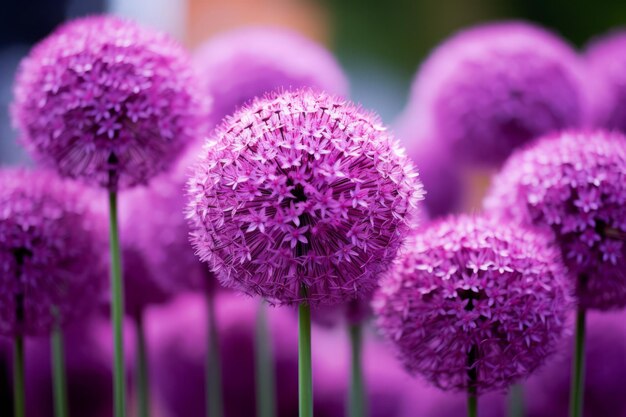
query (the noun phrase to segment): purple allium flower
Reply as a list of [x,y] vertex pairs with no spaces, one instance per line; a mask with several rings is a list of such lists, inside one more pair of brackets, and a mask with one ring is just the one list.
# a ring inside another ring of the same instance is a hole
[[190,60],[180,45],[164,34],[145,29],[132,22],[113,17],[103,17],[78,19],[62,26],[35,47],[20,66],[15,85],[15,100],[12,107],[14,123],[21,131],[23,142],[31,153],[48,166],[54,167],[62,176],[82,179],[113,191],[146,183],[150,178],[166,169],[174,160],[185,144],[197,136],[204,105],[198,97],[198,91]]
[[589,81],[592,87],[592,116],[594,125],[611,129],[616,129],[626,133],[626,30],[620,30],[596,40],[588,47],[585,55],[589,71]]
[[[607,416],[626,417],[626,399],[623,394],[624,378],[626,371],[626,314],[621,311],[613,313],[589,312],[587,317],[586,358],[584,400],[584,415],[590,417],[603,417]],[[549,363],[544,369],[529,379],[525,385],[529,417],[543,417],[564,416],[568,415],[569,395],[571,376],[571,360],[574,343],[567,337],[561,351],[565,353]]]
[[[154,309],[148,314],[147,327],[151,364],[155,392],[169,416],[174,417],[198,416],[206,414],[205,369],[207,338],[207,314],[205,297],[194,294],[183,294],[168,305]],[[258,310],[258,301],[221,291],[215,297],[222,361],[222,380],[223,388],[225,417],[255,416],[255,356],[254,349],[255,321]],[[268,320],[275,363],[275,368],[278,415],[286,417],[296,415],[298,407],[297,380],[297,324],[295,319],[288,311],[281,309],[268,309]]]
[[611,309],[626,306],[626,138],[619,133],[570,131],[544,137],[527,149],[519,151],[512,156],[496,179],[484,205],[487,209],[501,216],[544,228],[552,232],[572,277],[576,280],[578,301],[583,308]]
[[278,304],[294,304],[304,299],[314,305],[332,305],[367,296],[375,287],[380,273],[387,269],[411,224],[423,192],[414,166],[404,155],[402,150],[375,117],[343,99],[302,89],[257,100],[224,122],[206,144],[204,153],[189,184],[190,202],[188,212],[192,227],[192,241],[201,259],[208,262],[225,286],[238,288],[249,294],[259,295]]
[[125,275],[126,311],[136,315],[147,305],[161,303],[169,299],[172,294],[185,290],[196,289],[211,290],[217,283],[214,276],[198,259],[189,241],[189,227],[184,214],[186,202],[185,189],[190,164],[195,161],[200,150],[198,146],[191,146],[175,164],[174,168],[169,172],[153,179],[148,187],[133,189],[122,195],[120,213]]
[[196,67],[201,75],[204,93],[214,99],[209,125],[214,126],[225,117],[256,97],[262,97],[268,92],[277,90],[307,87],[342,96],[347,96],[348,82],[340,66],[332,54],[323,47],[297,33],[284,29],[265,27],[257,27],[234,30],[212,39],[200,47],[195,56]]
[[406,112],[412,114],[415,121],[426,124],[423,128],[445,143],[456,158],[474,165],[498,165],[506,159],[513,149],[539,135],[555,130],[583,125],[586,117],[583,66],[575,51],[555,35],[537,26],[520,22],[507,22],[479,26],[460,32],[436,49],[421,68],[412,87],[411,101]]
[[80,316],[98,301],[107,274],[100,254],[106,247],[100,237],[94,214],[83,197],[83,187],[63,181],[50,172],[39,172],[5,168],[0,171],[0,274],[0,334],[11,335],[17,333],[32,335],[49,333],[57,321],[62,325]]
[[486,219],[462,216],[434,223],[412,239],[405,252],[400,255],[393,270],[381,282],[373,304],[380,329],[394,344],[407,370],[412,374],[421,374],[431,383],[444,390],[464,390],[474,386],[479,394],[507,387],[516,380],[531,374],[554,349],[563,332],[570,303],[570,287],[556,250],[550,247],[543,235]]
[[[85,321],[67,326],[64,330],[66,375],[69,411],[71,416],[110,417],[113,413],[113,401],[112,370],[113,346],[111,338],[112,329],[108,319],[96,315],[88,317]],[[53,378],[51,366],[51,355],[50,338],[39,337],[26,339],[25,365],[26,397],[28,404],[28,417],[54,417],[53,386]],[[126,362],[132,370],[134,354],[131,343],[127,343],[125,350]],[[129,326],[125,325],[126,340],[132,340]]]

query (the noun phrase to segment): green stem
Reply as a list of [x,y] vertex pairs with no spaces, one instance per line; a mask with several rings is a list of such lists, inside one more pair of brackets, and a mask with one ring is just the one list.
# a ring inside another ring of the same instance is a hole
[[477,399],[476,390],[475,386],[470,385],[468,388],[467,407],[467,416],[470,417],[477,417]]
[[508,402],[508,417],[525,417],[524,399],[524,395],[523,386],[520,384],[514,384],[511,389],[509,393]]
[[257,417],[276,417],[275,394],[274,363],[272,354],[271,341],[268,326],[265,301],[260,301],[256,324],[256,347],[255,351],[256,355],[256,389],[257,411]]
[[67,388],[66,383],[66,373],[64,353],[63,333],[61,328],[57,325],[52,333],[51,338],[53,365],[54,397],[55,417],[67,417],[68,415]]
[[145,336],[145,331],[143,313],[138,313],[136,319],[137,361],[137,377],[138,399],[138,417],[149,417],[150,413],[149,409],[150,405],[148,365],[147,356],[147,346]]
[[222,392],[220,350],[214,295],[210,293],[207,295],[208,317],[208,341],[206,371],[207,403],[207,417],[222,417],[223,413]]
[[362,369],[362,325],[360,324],[348,324],[351,349],[351,378],[349,398],[349,417],[366,417],[366,407],[364,389],[364,379]]
[[311,353],[311,330],[310,307],[306,301],[302,301],[298,307],[298,371],[299,393],[299,417],[313,417],[313,403],[312,376]]
[[110,235],[111,273],[111,316],[113,325],[114,339],[114,391],[115,417],[126,417],[125,398],[126,394],[123,331],[124,301],[124,295],[120,248],[118,227],[117,196],[116,192],[109,192]]
[[583,413],[583,398],[585,358],[585,322],[586,314],[584,309],[580,308],[577,313],[576,326],[575,347],[572,365],[572,373],[570,397],[570,417],[582,417]]
[[25,405],[24,382],[24,341],[23,336],[18,334],[14,339],[14,417],[25,417]]

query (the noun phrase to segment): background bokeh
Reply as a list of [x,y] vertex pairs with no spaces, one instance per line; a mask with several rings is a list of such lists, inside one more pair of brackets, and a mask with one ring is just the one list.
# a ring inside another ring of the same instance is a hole
[[350,78],[352,98],[381,114],[385,122],[392,123],[405,104],[411,78],[421,62],[431,49],[448,36],[461,28],[484,21],[499,19],[524,19],[539,23],[557,32],[577,46],[583,45],[595,35],[601,34],[626,22],[626,2],[618,0],[551,0],[391,0],[387,1],[373,0],[3,0],[0,5],[0,163],[5,164],[26,159],[15,143],[15,133],[8,120],[7,109],[11,96],[11,85],[17,64],[32,44],[46,35],[63,20],[78,16],[106,11],[134,18],[148,25],[168,31],[192,48],[210,36],[228,29],[249,25],[275,25],[291,28],[325,44],[335,52]]

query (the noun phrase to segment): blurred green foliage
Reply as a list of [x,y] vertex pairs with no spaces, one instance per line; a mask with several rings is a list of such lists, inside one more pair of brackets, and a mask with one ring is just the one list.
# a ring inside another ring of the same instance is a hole
[[557,32],[576,45],[581,46],[591,38],[621,25],[626,25],[626,0],[414,0],[318,0],[326,3],[330,11],[334,33],[334,48],[342,61],[347,62],[364,55],[393,67],[400,76],[410,78],[420,62],[434,46],[459,29],[481,22],[500,19],[522,19],[536,22]]

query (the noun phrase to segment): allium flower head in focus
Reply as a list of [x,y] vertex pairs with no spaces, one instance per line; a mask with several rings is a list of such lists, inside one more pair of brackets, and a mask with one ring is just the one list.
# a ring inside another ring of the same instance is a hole
[[208,262],[224,285],[266,298],[277,304],[296,304],[304,299],[311,304],[336,304],[367,296],[376,286],[378,275],[388,267],[412,222],[422,191],[415,168],[377,118],[343,99],[309,90],[299,90],[257,100],[224,122],[209,141],[188,185],[190,201],[188,211],[192,229],[192,241],[201,259]]
[[255,27],[235,30],[211,39],[199,48],[194,59],[196,67],[200,75],[203,89],[206,95],[214,98],[210,119],[211,126],[218,124],[224,117],[233,113],[241,106],[249,102],[256,97],[261,97],[269,92],[284,89],[296,89],[306,87],[342,96],[347,95],[348,82],[339,64],[330,52],[323,47],[297,33],[284,29],[268,27]]
[[379,327],[396,348],[407,370],[412,374],[420,374],[431,383],[445,390],[464,390],[475,388],[478,394],[504,388],[534,371],[555,348],[564,330],[568,310],[571,306],[570,286],[556,250],[551,248],[544,237],[519,228],[489,221],[480,217],[475,218],[463,216],[436,222],[410,240],[405,251],[399,256],[394,269],[383,278],[373,303]]
[[170,165],[184,146],[196,136],[205,107],[197,95],[198,89],[189,58],[181,46],[165,34],[142,28],[135,23],[118,18],[102,16],[78,19],[62,26],[37,45],[21,63],[16,80],[14,101],[12,108],[14,124],[19,128],[23,143],[34,156],[49,167],[54,167],[62,176],[81,179],[113,191],[144,183]]
[[547,136],[531,146],[514,154],[497,177],[485,203],[486,209],[507,218],[548,229],[555,238],[572,278],[576,280],[578,301],[583,308],[611,309],[626,306],[626,138],[619,133],[571,131]]
[[0,334],[11,335],[18,333],[30,335],[47,335],[58,322],[62,325],[78,317],[97,303],[107,271],[101,261],[101,253],[106,246],[97,233],[93,214],[82,197],[83,190],[80,186],[63,181],[50,172],[38,172],[15,169],[5,169],[0,172],[0,276]]
[[488,167],[500,165],[514,149],[540,135],[565,128],[582,126],[586,117],[582,62],[573,49],[555,35],[539,27],[521,22],[506,22],[480,26],[460,32],[437,48],[420,69],[413,85],[410,102],[403,118],[425,125],[418,128],[448,145],[457,160],[473,165]]

